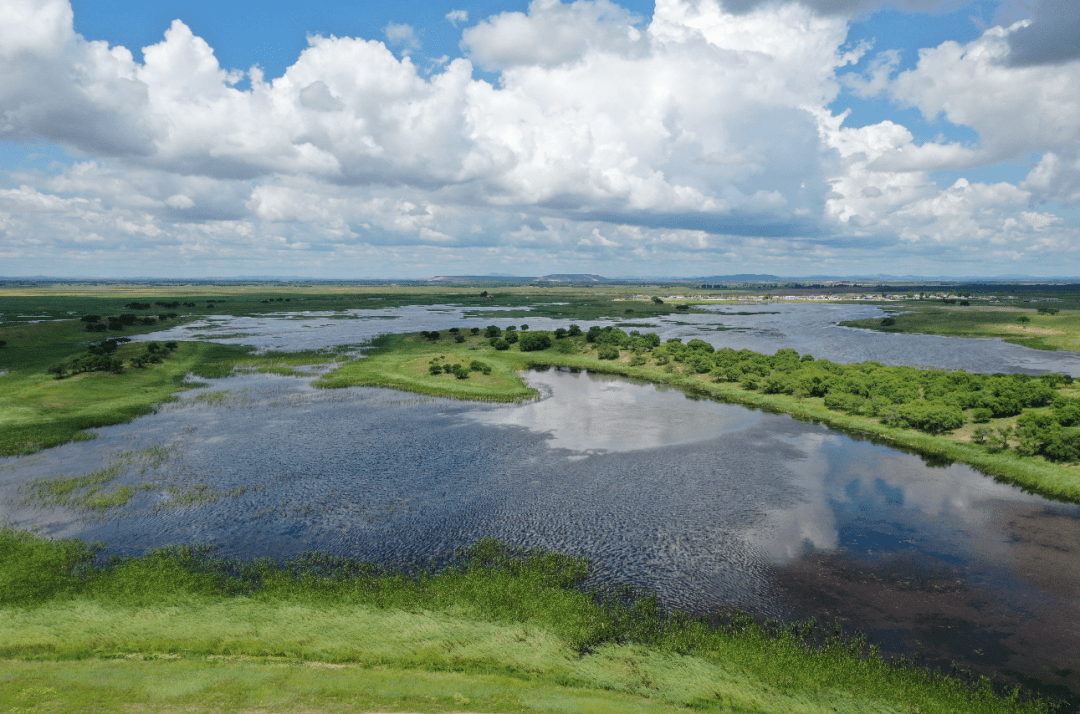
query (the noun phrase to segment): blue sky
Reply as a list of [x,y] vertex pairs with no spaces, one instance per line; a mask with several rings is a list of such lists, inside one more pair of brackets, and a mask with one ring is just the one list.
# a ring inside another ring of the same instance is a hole
[[1066,0],[725,0],[469,2],[134,2],[126,0],[0,0],[6,22],[0,33],[0,144],[0,274],[110,277],[288,275],[317,278],[426,277],[441,274],[588,272],[614,276],[686,276],[730,273],[959,275],[977,277],[1021,273],[1044,277],[1080,275],[1080,62],[1072,30],[1080,27],[1080,7]]

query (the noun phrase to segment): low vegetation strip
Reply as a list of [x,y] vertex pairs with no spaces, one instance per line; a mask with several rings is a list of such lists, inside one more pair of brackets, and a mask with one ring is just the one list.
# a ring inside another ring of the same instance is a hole
[[[536,396],[519,375],[522,370],[540,365],[586,369],[669,384],[726,401],[773,410],[847,431],[873,435],[891,446],[913,450],[931,459],[967,463],[990,475],[1056,499],[1080,502],[1080,390],[1069,375],[990,375],[886,366],[876,362],[839,364],[784,349],[773,355],[715,347],[701,340],[661,342],[657,334],[596,327],[584,332],[572,325],[552,332],[505,330],[492,326],[474,333],[389,335],[374,341],[368,357],[348,363],[315,383],[326,388],[359,385],[384,386],[444,397],[514,402]],[[471,371],[464,368],[476,361],[491,371]]]
[[1048,703],[994,690],[986,680],[973,683],[886,660],[865,643],[818,630],[812,622],[780,628],[734,614],[720,625],[659,607],[655,598],[626,590],[587,592],[581,589],[589,568],[583,559],[548,552],[524,551],[486,540],[437,564],[398,571],[312,553],[284,563],[226,561],[199,547],[174,547],[95,565],[95,552],[80,541],[51,541],[5,527],[0,532],[0,702],[4,710],[73,711],[92,701],[98,711],[131,710],[145,704],[156,710],[327,711],[378,709],[425,711],[682,711],[818,713],[831,712],[1047,712]]
[[887,317],[841,322],[842,326],[855,327],[880,331],[916,334],[934,334],[947,336],[1001,338],[1008,342],[1037,349],[1080,352],[1080,321],[1076,310],[1063,311],[1056,307],[1041,306],[1033,308],[985,306],[944,306],[926,307],[918,305],[905,305],[902,312]]

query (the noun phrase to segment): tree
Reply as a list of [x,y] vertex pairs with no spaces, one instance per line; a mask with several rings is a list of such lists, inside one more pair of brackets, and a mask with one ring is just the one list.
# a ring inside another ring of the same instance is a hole
[[652,298],[652,302],[657,305],[664,304],[664,300],[657,296],[653,296]]
[[490,338],[495,338],[500,336],[502,332],[501,328],[495,325],[490,325],[485,328],[485,337]]
[[568,332],[566,328],[559,327],[554,331],[555,339],[562,339],[566,337]]
[[505,339],[499,338],[493,338],[491,344],[495,349],[500,351],[504,351],[509,349],[510,345]]
[[574,337],[580,335],[582,331],[579,326],[575,324],[571,324],[569,327],[568,334],[570,337]]
[[1025,315],[1020,315],[1022,316],[1018,317],[1018,322],[1026,326],[1027,323],[1030,323],[1031,319],[1029,316]]

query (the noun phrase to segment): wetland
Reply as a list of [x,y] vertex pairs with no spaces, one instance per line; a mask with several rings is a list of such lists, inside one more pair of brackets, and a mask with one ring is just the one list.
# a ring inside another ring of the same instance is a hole
[[[387,564],[414,565],[483,539],[589,557],[591,584],[628,583],[658,595],[666,605],[702,615],[739,608],[784,622],[810,617],[867,633],[887,654],[920,655],[936,669],[956,664],[1049,694],[1071,696],[1080,690],[1080,634],[1069,623],[1080,621],[1080,575],[1074,565],[1080,540],[1080,506],[1045,500],[959,464],[943,464],[786,416],[700,398],[666,386],[565,368],[533,369],[524,379],[540,396],[519,404],[480,404],[372,387],[318,389],[315,384],[336,362],[282,374],[244,373],[208,380],[131,422],[95,429],[96,438],[0,461],[0,495],[7,521],[54,537],[103,542],[108,553],[131,555],[169,544],[210,543],[225,557],[282,559],[312,550]],[[580,322],[582,328],[632,323],[663,338],[700,339],[714,345],[765,352],[791,347],[839,362],[862,361],[985,372],[1062,373],[1080,376],[1080,362],[1073,353],[1038,351],[996,340],[874,333],[836,326],[837,321],[883,314],[869,305],[714,307],[685,315]],[[441,305],[395,307],[358,312],[209,317],[133,338],[137,341],[198,340],[287,352],[335,349],[342,360],[379,334],[528,322],[531,330],[553,330],[567,321],[548,317],[502,317],[499,309]],[[93,502],[124,488],[124,500]],[[63,489],[41,485],[66,479]]]

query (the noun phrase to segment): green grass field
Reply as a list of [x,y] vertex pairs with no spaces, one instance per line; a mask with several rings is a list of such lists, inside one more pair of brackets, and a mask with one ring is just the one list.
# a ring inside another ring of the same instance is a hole
[[826,633],[812,642],[811,627],[768,627],[745,617],[732,617],[724,627],[658,607],[653,598],[619,593],[606,597],[580,589],[588,568],[584,560],[550,553],[517,551],[486,540],[437,569],[423,569],[408,575],[314,554],[286,563],[221,561],[195,548],[173,548],[92,567],[93,552],[79,541],[51,541],[3,527],[0,542],[0,711],[220,711],[224,712],[451,711],[494,712],[774,712],[782,714],[949,712],[980,713],[1046,712],[1045,704],[995,694],[989,687],[886,662],[862,644]]
[[[1035,308],[962,306],[942,306],[938,307],[904,306],[913,310],[893,315],[894,324],[882,326],[881,319],[872,319],[840,322],[841,325],[890,332],[933,334],[958,337],[995,337],[1013,343],[1037,349],[1080,351],[1080,313],[1074,310],[1064,310],[1055,315],[1039,314]],[[1027,318],[1029,322],[1020,322],[1021,317]]]

